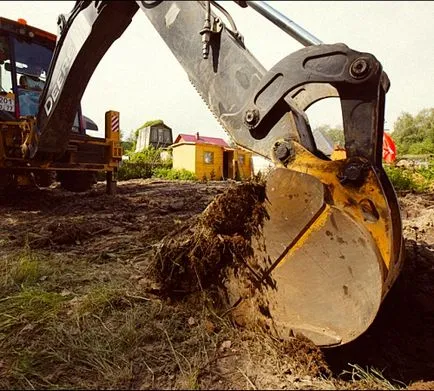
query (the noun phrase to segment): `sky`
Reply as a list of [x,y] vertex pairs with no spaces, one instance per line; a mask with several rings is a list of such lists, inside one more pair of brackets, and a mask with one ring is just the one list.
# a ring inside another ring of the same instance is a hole
[[[354,50],[372,53],[382,64],[391,82],[391,87],[386,96],[385,128],[393,131],[393,124],[404,111],[414,115],[424,108],[434,107],[434,50],[432,42],[434,35],[434,2],[428,1],[266,1],[274,8],[304,28],[325,43],[344,43]],[[108,110],[120,111],[121,130],[124,138],[148,120],[161,119],[172,128],[174,138],[179,133],[199,133],[203,135],[228,139],[227,135],[191,85],[183,69],[142,11],[139,10],[128,28],[103,57],[88,85],[82,100],[83,113],[94,120],[102,131],[104,127],[104,113]],[[268,69],[292,52],[302,48],[300,44],[251,8],[242,8],[231,1],[219,1],[232,15],[249,51]],[[60,13],[69,13],[75,1],[2,1],[0,16],[12,19],[25,18],[29,24],[57,34],[57,18]],[[338,99],[327,99],[312,106],[307,112],[312,128],[323,125],[337,126],[342,123]]]

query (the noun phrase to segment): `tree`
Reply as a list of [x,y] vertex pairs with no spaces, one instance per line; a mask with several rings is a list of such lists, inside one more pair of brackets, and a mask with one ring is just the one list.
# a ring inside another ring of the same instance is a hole
[[392,134],[397,146],[398,154],[425,154],[434,153],[434,108],[422,109],[418,114],[414,116],[404,111],[398,118],[394,124],[394,130]]
[[345,143],[343,129],[339,127],[335,127],[333,128],[329,125],[320,125],[314,129],[314,132],[320,132],[322,133],[330,139],[335,145],[339,145],[343,147]]

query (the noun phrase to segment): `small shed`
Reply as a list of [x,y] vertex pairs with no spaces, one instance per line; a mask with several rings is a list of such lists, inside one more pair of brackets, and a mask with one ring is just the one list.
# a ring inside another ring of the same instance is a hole
[[144,127],[138,129],[137,140],[135,152],[140,152],[152,145],[155,148],[166,148],[170,146],[173,142],[172,133],[172,129],[166,125],[161,121],[156,121]]
[[246,179],[251,177],[252,173],[252,153],[237,147],[233,148],[228,145],[224,139],[205,136],[200,136],[198,132],[194,135],[180,133],[176,139],[172,147],[173,168],[178,169],[185,169],[194,173],[198,179],[206,178],[211,180],[232,179]]

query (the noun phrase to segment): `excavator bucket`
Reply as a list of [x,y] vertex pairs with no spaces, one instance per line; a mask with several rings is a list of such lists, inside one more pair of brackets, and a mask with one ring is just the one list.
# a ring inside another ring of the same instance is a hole
[[[349,342],[364,332],[373,321],[381,303],[397,276],[402,264],[402,240],[400,215],[396,196],[381,163],[385,94],[389,87],[389,81],[379,62],[373,55],[352,50],[343,44],[323,44],[262,2],[240,2],[257,10],[307,47],[290,54],[267,71],[247,49],[229,14],[214,2],[165,1],[161,2],[137,2],[187,73],[190,80],[209,108],[237,145],[273,161],[276,166],[266,182],[266,217],[259,236],[253,243],[254,255],[245,260],[248,281],[241,282],[236,273],[225,281],[233,314],[241,321],[258,321],[282,339],[301,333],[320,346],[335,346]],[[327,97],[339,97],[341,103],[345,142],[345,159],[331,160],[318,150],[305,111],[316,102]],[[211,5],[224,13],[231,27],[226,26],[212,11]],[[198,35],[202,36],[202,53],[198,47]]]
[[228,289],[236,306],[234,310],[235,319],[247,319],[254,314],[261,314],[260,319],[250,319],[261,323],[278,337],[284,339],[301,333],[319,346],[329,347],[347,343],[362,334],[373,321],[386,294],[399,273],[402,262],[402,242],[400,217],[396,197],[386,175],[367,167],[358,185],[347,185],[343,174],[348,164],[344,161],[325,161],[311,154],[295,142],[293,161],[285,167],[277,167],[269,174],[266,184],[266,207],[267,215],[260,236],[255,239],[255,255],[246,261],[252,273],[253,290],[241,292],[236,284],[228,283]]

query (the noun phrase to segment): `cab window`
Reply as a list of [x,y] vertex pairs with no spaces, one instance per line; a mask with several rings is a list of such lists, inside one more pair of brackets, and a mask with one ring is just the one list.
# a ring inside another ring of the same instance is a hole
[[46,79],[46,77],[52,56],[52,50],[42,45],[35,42],[28,42],[14,38],[14,45],[15,61],[17,77],[17,83],[19,87],[39,91],[43,89]]
[[0,82],[1,92],[4,93],[12,92],[12,84],[11,67],[9,46],[7,37],[0,35]]
[[25,116],[35,116],[38,112],[40,95],[44,87],[52,55],[52,50],[34,41],[29,42],[22,39],[14,38],[13,40],[15,59],[16,76],[18,89],[17,90],[19,102],[20,115]]

